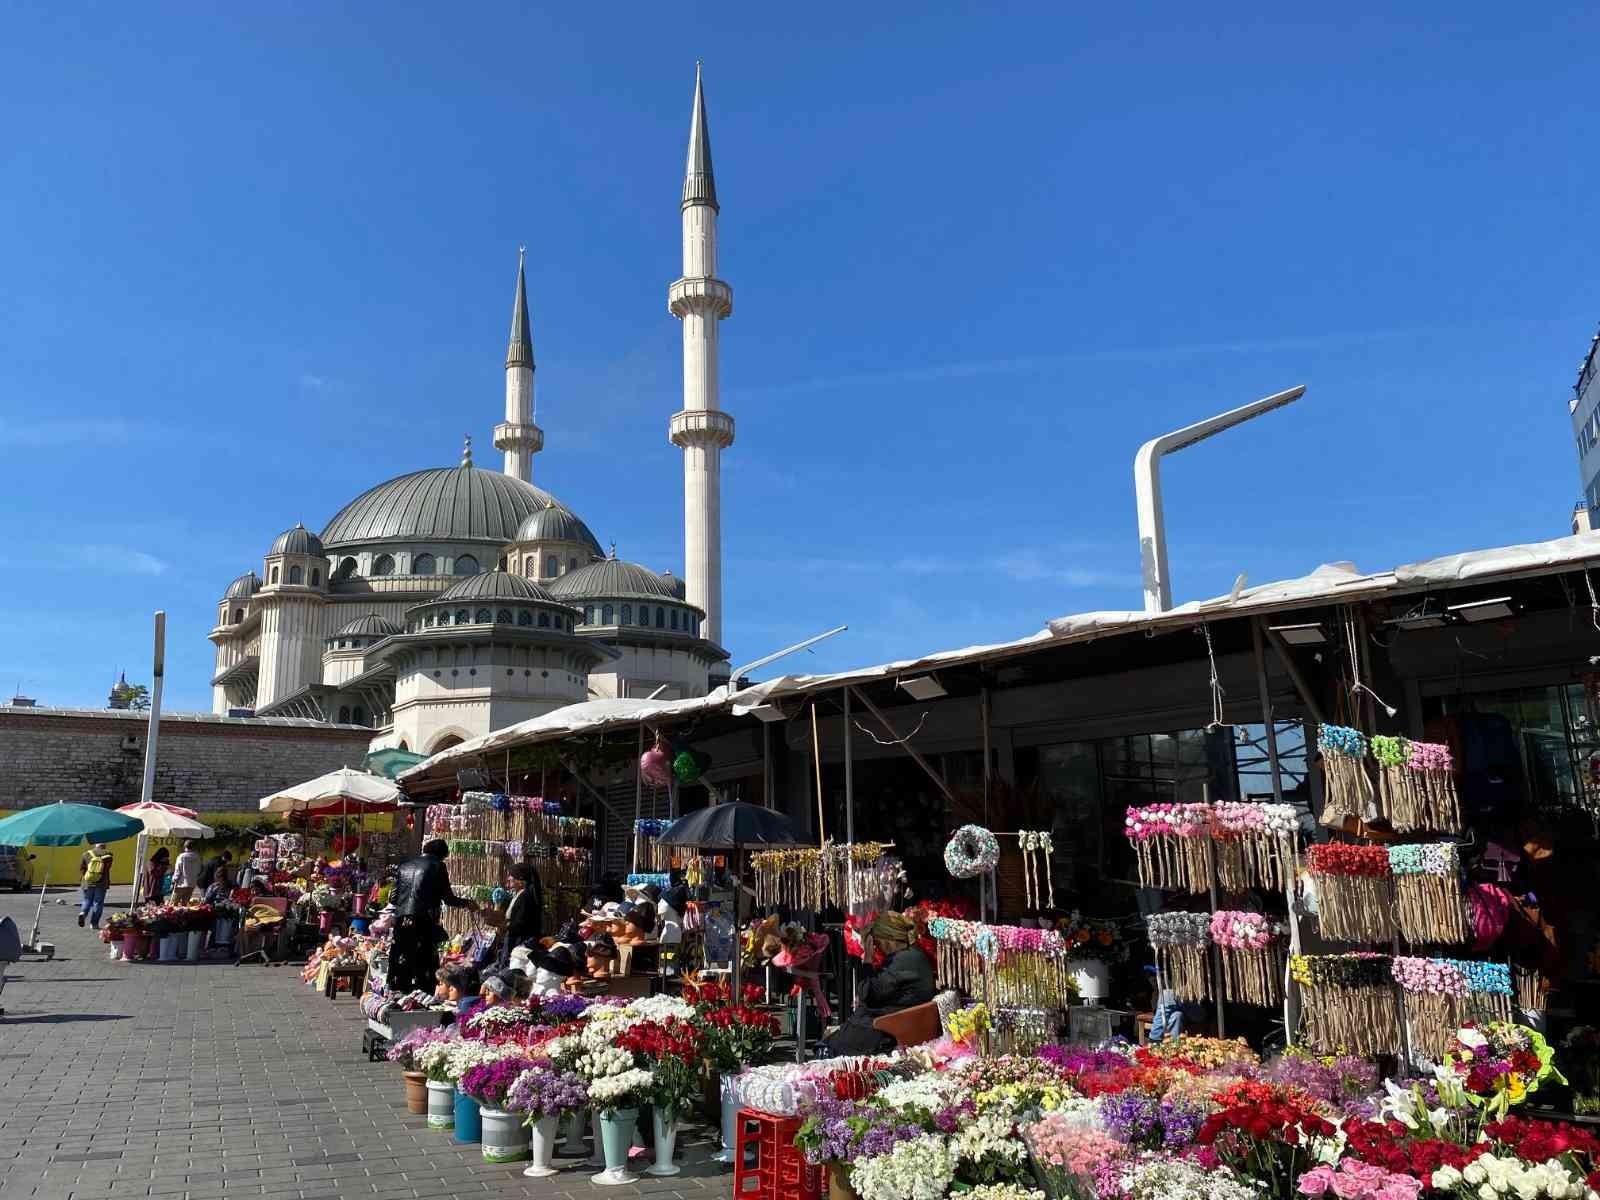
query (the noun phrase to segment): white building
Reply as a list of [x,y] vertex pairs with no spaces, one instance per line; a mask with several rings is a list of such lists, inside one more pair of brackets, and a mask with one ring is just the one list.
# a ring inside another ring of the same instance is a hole
[[241,575],[226,588],[210,638],[217,649],[212,708],[371,725],[374,749],[393,747],[426,753],[587,698],[628,696],[693,697],[726,678],[728,656],[718,643],[721,614],[720,456],[733,439],[733,421],[718,404],[718,325],[731,311],[731,288],[715,276],[717,205],[703,92],[697,73],[682,203],[683,275],[669,289],[669,310],[684,323],[684,408],[669,419],[669,439],[683,450],[685,474],[685,576],[681,578],[603,555],[599,541],[573,510],[532,483],[532,457],[544,449],[545,433],[535,422],[534,359],[523,263],[519,264],[506,369],[505,414],[492,439],[504,458],[499,473],[472,464],[470,439],[459,466],[415,471],[369,488],[333,516],[319,535],[298,524],[272,540],[260,568]]
[[1595,335],[1580,366],[1569,407],[1578,457],[1582,498],[1573,515],[1573,532],[1582,532],[1600,526],[1600,386],[1596,386],[1596,378],[1600,373],[1600,335]]

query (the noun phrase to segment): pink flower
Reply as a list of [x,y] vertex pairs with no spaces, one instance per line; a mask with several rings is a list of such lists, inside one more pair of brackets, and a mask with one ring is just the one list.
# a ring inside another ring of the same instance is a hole
[[1420,1180],[1405,1175],[1391,1174],[1375,1194],[1376,1200],[1419,1200],[1423,1186]]
[[1343,1200],[1364,1200],[1371,1195],[1372,1189],[1360,1177],[1346,1173],[1339,1173],[1332,1176],[1331,1185],[1333,1192]]
[[1297,1183],[1297,1189],[1301,1194],[1311,1197],[1322,1197],[1332,1184],[1333,1172],[1331,1166],[1321,1165],[1307,1172],[1300,1177]]

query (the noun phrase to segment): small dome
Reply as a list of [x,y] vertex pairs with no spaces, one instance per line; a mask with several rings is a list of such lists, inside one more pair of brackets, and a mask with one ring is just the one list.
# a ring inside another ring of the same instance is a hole
[[224,594],[224,599],[230,600],[239,599],[249,599],[264,585],[261,579],[253,570],[240,576],[230,583]]
[[363,636],[384,637],[398,634],[402,631],[399,626],[376,614],[370,613],[349,622],[339,629],[337,636]]
[[295,527],[279,535],[274,541],[268,552],[268,556],[290,554],[324,556],[324,549],[321,540],[298,522]]
[[516,532],[513,540],[518,543],[541,541],[556,541],[575,542],[585,545],[596,558],[601,556],[599,543],[584,522],[569,510],[557,504],[552,500],[523,520]]
[[556,602],[554,596],[544,588],[519,576],[496,570],[464,578],[436,597],[439,603],[466,600],[490,600]]
[[679,600],[680,596],[674,582],[640,565],[616,559],[606,559],[578,568],[550,582],[550,593],[559,599],[586,598],[638,598]]

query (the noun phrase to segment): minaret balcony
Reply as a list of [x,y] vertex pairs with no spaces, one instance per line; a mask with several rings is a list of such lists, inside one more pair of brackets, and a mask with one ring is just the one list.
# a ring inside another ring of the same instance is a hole
[[727,318],[732,312],[732,287],[722,280],[707,276],[679,278],[669,286],[669,311],[675,316],[681,318],[692,313],[710,314],[720,318]]
[[519,424],[508,422],[503,422],[495,425],[493,445],[497,450],[524,449],[535,453],[542,450],[544,443],[544,434],[541,428],[534,424]]
[[724,449],[734,442],[735,419],[729,414],[720,410],[684,410],[676,413],[671,417],[669,429],[671,442],[680,448],[695,445],[714,445]]

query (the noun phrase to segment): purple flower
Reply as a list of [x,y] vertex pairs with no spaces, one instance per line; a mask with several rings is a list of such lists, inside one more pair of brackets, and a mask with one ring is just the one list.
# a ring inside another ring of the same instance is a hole
[[1193,1143],[1205,1116],[1199,1107],[1156,1098],[1136,1091],[1104,1095],[1099,1102],[1101,1118],[1109,1135],[1128,1145],[1146,1149],[1181,1149]]
[[573,1020],[584,1012],[593,1003],[588,998],[572,994],[560,993],[552,995],[537,997],[530,1000],[530,1008],[536,1024],[559,1025]]
[[532,1060],[518,1057],[509,1057],[471,1068],[461,1076],[460,1089],[481,1103],[493,1108],[498,1108],[505,1102],[508,1092],[521,1075],[534,1066]]
[[588,1102],[587,1091],[582,1079],[574,1074],[531,1065],[516,1077],[506,1097],[506,1107],[512,1111],[523,1113],[530,1122],[576,1110]]

